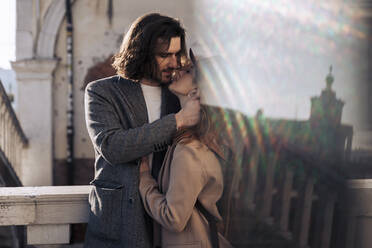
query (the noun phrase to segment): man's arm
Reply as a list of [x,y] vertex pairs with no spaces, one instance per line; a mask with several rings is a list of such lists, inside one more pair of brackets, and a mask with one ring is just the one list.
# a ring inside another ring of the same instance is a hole
[[168,115],[152,123],[135,128],[126,128],[120,121],[119,117],[110,101],[105,95],[104,89],[97,84],[91,84],[87,86],[85,93],[85,111],[86,123],[89,135],[92,141],[94,148],[102,155],[105,160],[111,164],[119,164],[128,162],[139,158],[152,152],[160,150],[168,143],[177,129],[175,115],[173,114]]
[[150,153],[162,150],[171,139],[178,128],[195,125],[199,121],[200,104],[197,99],[190,100],[182,110],[176,114],[170,114],[154,122],[135,128],[124,127],[119,118],[112,104],[105,94],[104,89],[97,84],[89,84],[86,89],[85,94],[85,111],[86,123],[89,135],[92,141],[94,148],[102,155],[105,160],[111,164],[116,164],[125,163],[139,158]]

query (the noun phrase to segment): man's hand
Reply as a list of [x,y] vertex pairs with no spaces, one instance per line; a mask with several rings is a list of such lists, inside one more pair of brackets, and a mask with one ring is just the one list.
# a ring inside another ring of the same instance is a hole
[[140,173],[148,171],[150,171],[149,164],[148,156],[144,156],[143,158],[142,156],[140,167]]
[[184,107],[175,115],[177,124],[177,129],[179,129],[183,127],[188,127],[196,125],[199,121],[200,117],[200,101],[198,96],[196,96],[189,99],[186,103]]

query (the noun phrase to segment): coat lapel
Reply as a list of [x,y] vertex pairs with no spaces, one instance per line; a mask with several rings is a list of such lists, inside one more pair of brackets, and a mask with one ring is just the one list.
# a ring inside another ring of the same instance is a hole
[[170,173],[171,167],[170,165],[172,161],[174,152],[176,147],[177,143],[173,142],[171,146],[169,146],[165,156],[164,159],[162,166],[160,170],[158,179],[159,191],[163,193],[167,191],[168,190]]
[[141,126],[147,123],[148,123],[148,116],[146,104],[140,83],[125,79],[121,78],[118,80],[123,80],[127,81],[121,83],[125,84],[126,88],[123,93],[125,94],[126,104],[132,109],[133,113],[134,121],[136,125],[137,126]]

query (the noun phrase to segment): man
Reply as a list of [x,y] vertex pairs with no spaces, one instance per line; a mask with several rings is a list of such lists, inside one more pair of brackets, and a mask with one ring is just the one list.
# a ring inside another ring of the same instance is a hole
[[92,82],[87,86],[85,94],[85,109],[87,129],[95,150],[95,179],[90,183],[94,186],[89,197],[89,202],[91,207],[85,243],[85,247],[151,247],[151,229],[140,199],[138,187],[139,181],[139,164],[142,157],[151,154],[153,176],[156,176],[164,157],[164,152],[178,128],[195,125],[198,121],[200,108],[200,102],[196,99],[191,99],[183,109],[179,110],[179,103],[176,98],[166,87],[171,81],[175,69],[180,66],[181,59],[186,56],[185,39],[185,32],[178,21],[172,18],[156,14],[148,14],[137,19],[132,25],[124,39],[119,52],[115,57],[113,65],[119,75]]

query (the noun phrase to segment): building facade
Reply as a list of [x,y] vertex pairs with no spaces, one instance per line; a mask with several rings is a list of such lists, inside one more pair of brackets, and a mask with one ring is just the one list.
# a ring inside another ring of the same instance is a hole
[[[17,0],[16,61],[11,64],[15,71],[18,85],[18,105],[17,114],[30,143],[29,149],[25,153],[23,157],[24,163],[20,177],[25,186],[32,185],[60,185],[67,184],[68,173],[66,163],[67,153],[68,95],[69,79],[67,73],[66,10],[65,1],[57,0]],[[193,11],[193,1],[179,1],[175,2],[163,1],[106,1],[74,0],[72,4],[73,36],[73,67],[74,135],[74,159],[75,177],[73,182],[77,184],[87,184],[93,177],[94,152],[85,127],[83,98],[85,85],[91,80],[110,75],[115,72],[111,68],[107,69],[100,67],[101,63],[110,60],[113,54],[117,52],[121,43],[123,36],[131,24],[138,16],[151,12],[157,12],[169,15],[180,19],[187,30],[189,37],[193,37],[194,24]],[[189,44],[194,41],[186,40]]]

